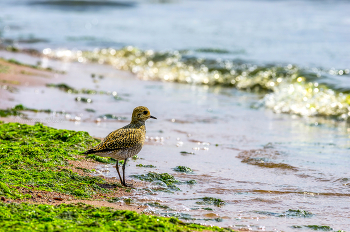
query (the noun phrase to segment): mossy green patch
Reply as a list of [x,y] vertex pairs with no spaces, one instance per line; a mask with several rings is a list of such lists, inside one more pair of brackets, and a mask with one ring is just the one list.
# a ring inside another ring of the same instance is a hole
[[[0,60],[6,61],[6,62],[17,65],[25,67],[27,67],[40,70],[46,71],[50,71],[50,72],[54,71],[54,72],[63,74],[66,72],[62,71],[53,70],[51,67],[43,68],[37,65],[33,65],[27,64],[22,63],[17,60],[13,59],[9,59],[7,60],[3,58],[0,58]],[[13,51],[12,49],[11,51]]]
[[0,231],[195,231],[230,231],[232,230],[215,227],[208,227],[195,224],[185,223],[180,221],[176,218],[167,218],[156,216],[141,214],[132,211],[116,210],[104,207],[99,208],[83,204],[63,204],[55,206],[42,204],[38,205],[26,204],[15,204],[17,203],[8,204],[0,203]]
[[178,172],[191,173],[193,172],[191,168],[184,166],[178,166],[173,169],[173,170]]
[[120,198],[118,197],[111,197],[113,198],[109,198],[108,201],[108,202],[113,203],[120,201]]
[[254,211],[255,213],[272,216],[279,217],[304,217],[306,218],[314,216],[314,214],[308,211],[298,209],[298,210],[289,209],[289,210],[282,213],[277,213],[265,211]]
[[193,184],[197,184],[197,181],[192,179],[193,180],[190,180],[186,181],[186,184],[193,185]]
[[92,99],[83,97],[77,97],[76,96],[75,101],[79,102],[88,103],[92,103],[93,102]]
[[112,114],[103,114],[105,115],[101,115],[98,117],[105,119],[113,119],[122,120],[126,120],[127,118],[128,117],[123,117]]
[[160,204],[161,203],[155,202],[150,202],[145,205],[149,205],[149,206],[158,208],[165,209],[169,210],[170,208],[168,206]]
[[305,227],[315,230],[322,231],[332,231],[333,229],[331,227],[322,225],[323,226],[317,225],[306,225]]
[[222,206],[226,204],[225,201],[222,200],[217,198],[209,197],[203,197],[205,198],[200,198],[200,201],[197,201],[196,204],[205,205],[213,205],[218,207]]
[[87,108],[86,107],[85,111],[93,113],[97,112],[93,109]]
[[148,165],[138,164],[135,166],[139,167],[150,168],[156,168],[156,166],[152,165]]
[[79,90],[72,87],[67,84],[63,83],[58,83],[60,84],[48,84],[46,85],[47,87],[56,88],[60,90],[68,93],[77,94],[93,94],[91,95],[100,94],[104,94],[108,95],[112,94],[111,92],[101,91],[100,91],[89,89],[84,88]]
[[20,50],[16,47],[12,46],[7,46],[6,49],[8,51],[13,52],[17,52]]
[[130,198],[127,198],[123,200],[125,204],[130,204],[134,203],[134,200]]
[[181,151],[180,153],[183,155],[194,155],[194,152]]
[[284,213],[286,215],[284,216],[291,217],[311,217],[315,215],[311,213],[311,212],[303,210],[298,209],[298,210],[289,209],[289,210]]
[[78,155],[89,147],[96,144],[98,141],[90,136],[87,132],[54,129],[38,123],[33,126],[17,123],[0,124],[0,178],[1,182],[7,185],[8,189],[1,183],[3,194],[11,198],[22,198],[20,194],[16,194],[16,187],[20,187],[39,190],[59,192],[83,198],[90,197],[96,193],[102,193],[109,190],[104,189],[98,186],[107,182],[100,177],[82,176],[72,171],[67,160],[75,160]]
[[22,117],[26,115],[20,112],[20,111],[13,108],[9,108],[7,109],[0,109],[0,117],[16,116],[20,116]]
[[166,186],[172,190],[181,190],[174,184],[179,184],[181,183],[179,180],[175,179],[175,177],[170,174],[166,173],[160,173],[150,172],[146,174],[136,175],[132,175],[132,177],[136,178],[141,180],[150,182],[159,181],[160,181],[167,185]]
[[[18,105],[17,105],[12,108],[4,109],[0,109],[0,117],[15,116],[25,117],[26,115],[21,111],[28,111],[37,113],[40,112],[47,113],[49,113],[53,112],[49,109],[39,109],[29,108],[24,106],[20,104]],[[59,113],[61,112],[57,112],[55,113]]]

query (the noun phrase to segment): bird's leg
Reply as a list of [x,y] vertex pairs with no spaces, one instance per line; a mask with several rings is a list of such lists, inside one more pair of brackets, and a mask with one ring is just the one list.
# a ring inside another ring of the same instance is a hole
[[123,181],[120,174],[119,167],[119,160],[117,160],[116,164],[116,168],[118,175],[120,179],[121,184],[123,184]]
[[122,184],[126,187],[130,187],[133,185],[127,185],[125,179],[125,169],[127,161],[127,159],[125,159],[124,162],[122,169],[123,169],[123,183]]

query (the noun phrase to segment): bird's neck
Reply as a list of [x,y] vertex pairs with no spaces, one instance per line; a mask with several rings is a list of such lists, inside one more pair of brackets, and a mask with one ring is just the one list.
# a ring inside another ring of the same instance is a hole
[[129,125],[130,128],[145,129],[145,121],[132,121]]

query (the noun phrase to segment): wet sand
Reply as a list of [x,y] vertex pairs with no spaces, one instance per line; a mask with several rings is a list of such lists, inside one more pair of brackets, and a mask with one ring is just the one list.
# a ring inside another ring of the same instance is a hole
[[[15,85],[20,90],[14,94],[1,88],[0,92],[2,99],[0,108],[11,107],[18,104],[37,109],[50,109],[54,111],[64,111],[64,114],[50,114],[26,112],[30,120],[15,117],[1,118],[4,122],[13,121],[28,123],[40,121],[49,126],[57,128],[89,131],[91,135],[102,138],[110,132],[127,124],[133,108],[139,105],[146,105],[159,120],[147,122],[147,141],[137,160],[128,161],[127,175],[143,174],[152,171],[171,174],[181,181],[194,179],[198,183],[194,185],[177,185],[182,190],[172,193],[153,191],[156,184],[147,182],[132,190],[129,196],[134,199],[135,203],[145,207],[144,212],[158,213],[162,215],[176,215],[184,219],[201,223],[229,226],[235,229],[250,229],[254,231],[291,230],[293,226],[316,225],[327,225],[337,230],[349,228],[348,169],[342,164],[348,160],[347,152],[350,146],[348,138],[350,131],[345,123],[331,121],[318,118],[303,118],[286,115],[277,115],[268,110],[257,110],[249,108],[252,103],[258,100],[260,96],[229,89],[201,86],[196,86],[139,80],[132,74],[116,70],[109,66],[94,64],[67,63],[59,61],[42,60],[55,69],[66,71],[68,74],[44,73],[50,77],[39,78],[27,85]],[[108,91],[112,94],[69,94],[58,89],[45,87],[47,83],[65,83],[77,89],[83,88]],[[34,64],[41,59],[21,54],[0,52],[0,56],[17,59],[24,63]],[[96,174],[112,180],[117,175],[113,165],[100,165]],[[213,197],[222,199],[227,203],[223,206],[201,205],[196,203],[201,197]],[[289,209],[296,210],[305,210],[312,213],[313,217],[290,216],[286,213]],[[193,174],[184,174],[173,171],[176,166],[188,166],[193,170]],[[145,206],[147,202],[158,202],[173,209],[163,210],[157,207]],[[17,74],[16,81],[25,83],[34,76]],[[92,98],[92,103],[76,102],[77,97]],[[156,168],[136,167],[137,164],[153,164]],[[107,114],[115,114],[114,119],[103,118]],[[5,80],[4,74],[0,74],[0,80]],[[85,109],[92,109],[96,112],[89,112]]]

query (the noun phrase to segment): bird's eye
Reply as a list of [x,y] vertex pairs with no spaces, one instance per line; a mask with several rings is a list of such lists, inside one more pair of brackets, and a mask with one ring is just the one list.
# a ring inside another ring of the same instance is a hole
[[143,114],[147,114],[148,112],[149,111],[144,111]]

